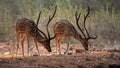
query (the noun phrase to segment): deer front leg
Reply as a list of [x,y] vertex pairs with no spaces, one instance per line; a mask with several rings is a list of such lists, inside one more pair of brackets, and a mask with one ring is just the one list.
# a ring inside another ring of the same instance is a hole
[[61,37],[57,37],[56,40],[56,53],[57,53],[61,54],[60,43],[60,42],[62,38]]
[[58,42],[58,46],[59,56],[61,53],[60,42],[59,40]]
[[56,55],[58,52],[58,43],[56,39]]
[[34,38],[34,41],[36,48],[38,52],[39,57],[40,55],[39,49],[37,43],[37,42]]
[[22,51],[23,57],[25,57],[24,50],[24,44],[26,37],[24,35],[23,38],[21,42],[22,46]]

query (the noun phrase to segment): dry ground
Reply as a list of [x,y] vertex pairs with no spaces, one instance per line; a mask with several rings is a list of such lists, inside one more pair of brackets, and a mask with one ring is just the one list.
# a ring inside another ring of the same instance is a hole
[[43,53],[41,49],[40,52],[41,50],[41,56],[37,56],[36,54],[38,53],[35,52],[30,51],[32,52],[30,53],[32,53],[31,56],[27,57],[21,57],[21,53],[19,53],[18,58],[16,58],[14,53],[10,54],[9,49],[7,45],[10,45],[8,44],[0,43],[0,68],[120,68],[120,51],[118,50],[101,51],[87,51],[87,52],[83,50],[78,47],[75,47],[73,50],[72,49],[68,55],[61,54],[63,55],[57,55],[54,53],[54,49],[52,49],[53,51],[53,53],[46,53],[48,52],[44,50],[44,48],[42,48],[43,50]]

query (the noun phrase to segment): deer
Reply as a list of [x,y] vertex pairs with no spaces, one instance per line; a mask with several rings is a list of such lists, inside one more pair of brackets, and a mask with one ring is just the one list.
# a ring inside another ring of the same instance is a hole
[[[96,39],[97,37],[98,36],[94,37],[91,37],[89,34],[88,30],[86,28],[86,20],[90,12],[90,9],[88,5],[88,7],[87,13],[88,14],[84,15],[84,23],[83,21],[84,25],[84,28],[86,32],[86,34],[85,33],[81,28],[79,24],[79,21],[81,13],[79,13],[78,15],[77,10],[75,14],[76,24],[82,34],[78,33],[74,26],[71,24],[72,23],[67,20],[63,20],[65,19],[59,21],[55,23],[53,30],[54,30],[54,34],[56,35],[55,40],[56,38],[56,53],[60,52],[58,53],[61,54],[60,43],[62,39],[63,38],[67,38],[69,40],[71,37],[81,42],[82,45],[87,52],[88,50],[89,40],[92,39]],[[67,48],[65,52],[63,53],[66,54],[68,53],[69,45],[69,41],[67,44]],[[87,36],[85,35],[87,34]]]
[[29,57],[29,49],[30,45],[29,42],[29,38],[32,37],[34,41],[35,45],[37,49],[39,55],[39,51],[37,43],[38,42],[43,45],[45,49],[49,52],[51,52],[52,51],[50,45],[50,41],[55,38],[55,34],[52,38],[50,35],[48,28],[49,23],[51,22],[55,15],[56,14],[57,6],[56,6],[52,16],[49,16],[49,21],[48,19],[46,27],[47,33],[48,34],[46,34],[38,28],[38,23],[40,18],[41,12],[42,11],[40,11],[37,21],[37,25],[33,20],[26,18],[22,18],[17,20],[16,25],[16,33],[17,45],[16,58],[17,56],[19,46],[20,40],[21,39],[22,54],[23,58],[25,56],[24,51],[24,42],[27,41],[28,55]]

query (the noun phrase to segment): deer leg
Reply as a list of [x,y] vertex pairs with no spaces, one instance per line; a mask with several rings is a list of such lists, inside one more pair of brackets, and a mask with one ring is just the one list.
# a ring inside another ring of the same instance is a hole
[[58,52],[57,47],[58,49],[58,43],[56,38],[56,55]]
[[20,36],[19,32],[16,36],[17,40],[16,44],[17,46],[16,53],[16,57],[17,57],[19,45]]
[[70,38],[67,38],[67,48],[65,52],[63,53],[66,54],[67,54],[69,49],[69,42]]
[[59,54],[60,56],[61,53],[60,42],[62,38],[63,37],[59,37],[57,40],[57,46]]
[[37,52],[38,50],[38,55],[40,56],[39,48],[38,47],[37,42],[34,38],[34,42],[36,46]]
[[61,54],[60,42],[60,39],[58,42],[58,46],[59,50],[58,48],[59,54]]
[[22,45],[22,50],[23,58],[25,56],[24,53],[24,44],[25,38],[23,38],[21,43]]
[[30,49],[29,40],[29,34],[27,34],[27,42],[28,46],[27,44],[28,52],[28,57],[29,55],[29,47]]
[[61,54],[60,45],[60,41],[61,39],[57,37],[56,40],[56,55],[59,51],[59,54]]

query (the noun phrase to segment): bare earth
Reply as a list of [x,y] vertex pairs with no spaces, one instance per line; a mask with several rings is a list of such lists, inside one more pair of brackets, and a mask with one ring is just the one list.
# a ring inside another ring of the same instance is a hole
[[[77,49],[71,50],[69,54],[68,52],[68,55],[63,54],[59,55],[58,55],[55,53],[54,53],[54,49],[52,49],[53,51],[52,53],[48,53],[47,51],[43,50],[43,53],[40,49],[41,53],[41,56],[37,56],[36,54],[38,53],[34,52],[30,55],[32,56],[26,57],[21,57],[21,53],[19,53],[18,58],[16,58],[14,53],[11,54],[9,51],[10,51],[8,47],[6,46],[10,44],[5,44],[1,43],[0,46],[0,68],[120,68],[120,51],[118,50],[101,51],[87,51],[87,52],[77,47]],[[42,49],[44,49],[43,47]],[[64,50],[63,51],[64,53]]]

